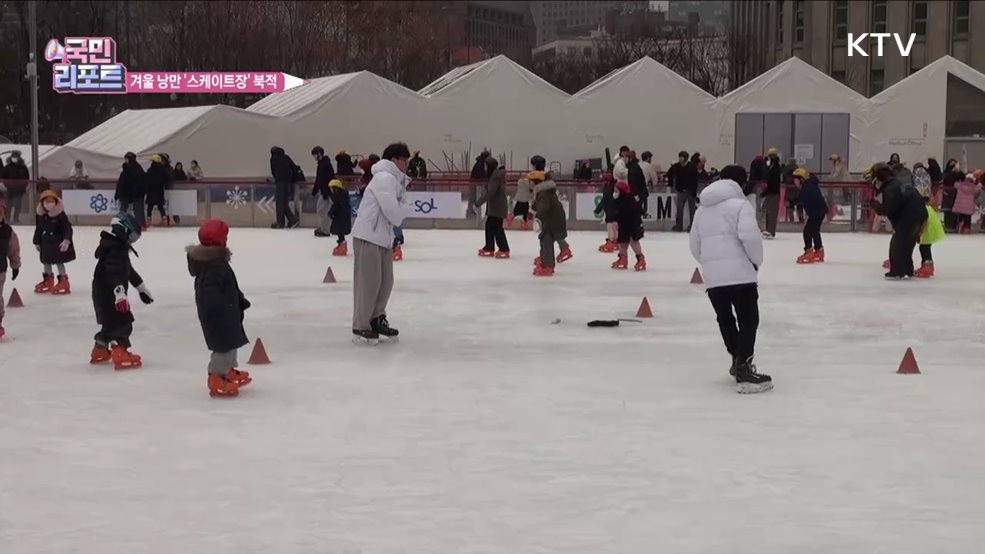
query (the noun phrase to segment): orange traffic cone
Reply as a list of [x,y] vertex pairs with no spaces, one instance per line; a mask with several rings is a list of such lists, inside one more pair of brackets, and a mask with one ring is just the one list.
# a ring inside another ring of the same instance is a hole
[[912,348],[908,347],[901,362],[897,371],[897,374],[920,374],[917,362],[913,353]]
[[337,282],[331,267],[328,267],[328,268],[324,277],[323,282],[324,283],[335,283]]
[[24,307],[23,301],[16,288],[14,288],[11,293],[8,303],[8,307],[13,308],[20,308]]
[[694,272],[690,281],[691,284],[703,284],[703,279],[699,269],[695,268]]
[[653,314],[649,303],[647,298],[644,297],[638,310],[636,317],[641,318],[652,318]]
[[257,337],[253,350],[247,363],[254,365],[259,365],[270,364],[271,362],[266,352],[265,348],[261,339]]

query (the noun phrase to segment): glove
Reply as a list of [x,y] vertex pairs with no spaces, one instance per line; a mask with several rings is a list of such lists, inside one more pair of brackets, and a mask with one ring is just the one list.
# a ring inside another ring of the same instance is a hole
[[63,252],[67,252],[70,246],[70,241],[66,239],[62,241],[59,245],[59,251],[65,253]]
[[142,302],[147,305],[152,304],[154,300],[149,290],[143,282],[142,284],[137,287],[138,293],[139,291],[139,296]]
[[125,313],[130,311],[130,306],[127,297],[125,288],[121,285],[114,288],[115,305],[117,312]]
[[12,280],[16,280],[19,274],[19,268],[12,268]]

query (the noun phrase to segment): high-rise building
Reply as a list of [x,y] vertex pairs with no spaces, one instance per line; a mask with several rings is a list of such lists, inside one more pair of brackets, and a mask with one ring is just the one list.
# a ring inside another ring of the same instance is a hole
[[439,10],[445,23],[450,47],[449,60],[451,66],[471,63],[502,54],[521,64],[529,64],[534,43],[534,24],[531,14],[529,2],[523,1],[470,0],[458,1],[432,2],[432,9]]
[[[985,2],[968,0],[815,0],[732,0],[731,5],[731,39],[744,44],[743,50],[749,57],[740,72],[738,86],[792,56],[796,56],[864,95],[872,96],[945,55],[950,55],[985,73],[985,34],[974,30],[985,29]],[[907,56],[901,55],[894,36],[886,37],[882,57],[875,55],[878,43],[870,35],[858,44],[869,55],[863,56],[856,51],[849,57],[848,33],[856,37],[864,33],[897,33],[905,48],[912,32],[916,37]]]
[[725,29],[729,21],[729,2],[721,0],[685,1],[669,0],[667,11],[668,19],[672,21],[688,21],[688,13],[698,13],[701,27],[711,27],[717,29]]
[[640,1],[547,0],[549,1],[533,1],[529,2],[531,12],[536,29],[536,46],[555,40],[565,34],[577,33],[586,34],[588,30],[596,28],[604,23],[606,15],[609,11],[647,11],[650,3],[646,0]]

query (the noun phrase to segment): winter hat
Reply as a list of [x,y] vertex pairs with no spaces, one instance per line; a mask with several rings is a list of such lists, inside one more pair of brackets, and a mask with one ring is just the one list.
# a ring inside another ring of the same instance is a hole
[[778,155],[778,150],[774,147],[770,147],[767,151],[767,156],[771,156]]
[[631,187],[627,182],[623,181],[619,181],[616,185],[617,190],[622,193],[627,194],[631,192]]
[[55,191],[51,189],[48,189],[43,191],[40,195],[39,199],[39,203],[43,203],[47,199],[52,199],[56,201],[56,204],[60,199]]
[[151,162],[162,163],[163,163],[163,159],[161,155],[157,154],[153,154],[150,158]]
[[343,182],[339,179],[331,179],[329,183],[329,187],[336,188],[344,188],[344,186]]
[[736,165],[730,165],[723,168],[720,173],[720,178],[730,180],[741,185],[746,183],[748,176],[747,172],[742,166]]
[[764,158],[763,154],[759,153],[754,158],[755,161],[763,161],[764,159]]
[[809,171],[804,168],[798,168],[793,172],[793,176],[801,179],[805,180],[809,178]]
[[203,222],[199,228],[198,235],[200,243],[204,246],[226,246],[228,236],[229,228],[227,224],[221,220],[217,219],[210,219]]
[[839,154],[835,153],[833,153],[829,158],[830,161],[841,161],[841,157]]
[[981,180],[983,175],[985,175],[985,170],[979,169],[977,169],[972,172],[972,174],[976,181],[980,181]]

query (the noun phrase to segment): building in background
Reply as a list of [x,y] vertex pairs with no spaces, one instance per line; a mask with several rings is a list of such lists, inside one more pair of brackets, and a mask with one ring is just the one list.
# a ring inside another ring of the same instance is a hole
[[668,2],[667,16],[670,21],[687,21],[690,13],[697,13],[702,25],[722,30],[727,27],[729,20],[729,2],[722,0],[684,1],[672,0]]
[[[873,96],[944,55],[950,55],[985,73],[985,2],[968,0],[925,0],[903,1],[873,0],[733,0],[730,7],[732,39],[743,43],[748,58],[736,76],[738,86],[794,55],[864,95]],[[884,57],[875,56],[876,42],[869,37],[860,44],[870,56],[848,55],[848,34],[879,33],[900,33],[905,46],[911,32],[917,35],[908,57],[901,56],[893,37],[884,42]]]
[[604,23],[607,12],[647,11],[650,5],[649,1],[603,1],[581,0],[555,0],[551,1],[529,1],[530,10],[536,29],[536,47],[560,38],[575,36],[579,34],[587,35],[590,30],[595,29]]
[[535,28],[530,9],[530,2],[520,1],[470,0],[433,2],[431,8],[441,13],[448,39],[449,67],[476,62],[502,54],[523,65],[529,65],[535,37]]

